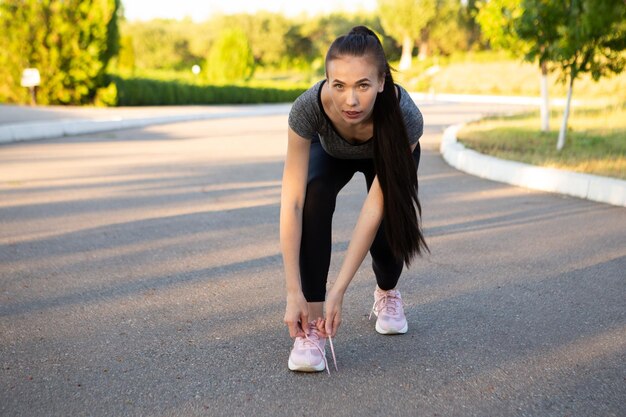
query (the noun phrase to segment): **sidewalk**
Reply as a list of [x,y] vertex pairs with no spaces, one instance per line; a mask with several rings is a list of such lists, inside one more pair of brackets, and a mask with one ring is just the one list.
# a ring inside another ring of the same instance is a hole
[[66,136],[86,134],[115,130],[143,127],[150,125],[221,118],[260,116],[283,114],[287,114],[292,104],[262,104],[264,105],[184,106],[122,107],[117,108],[73,107],[54,106],[46,107],[35,107],[4,105],[0,105],[0,143],[8,143],[20,141],[56,138]]

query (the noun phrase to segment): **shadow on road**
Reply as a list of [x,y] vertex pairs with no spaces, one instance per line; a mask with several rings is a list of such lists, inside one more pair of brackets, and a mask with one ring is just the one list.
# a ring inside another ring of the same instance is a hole
[[[399,281],[410,324],[409,334],[395,338],[378,335],[368,317],[375,283],[368,257],[344,299],[344,322],[335,342],[340,372],[312,375],[288,372],[286,362],[291,343],[282,321],[284,305],[283,271],[278,238],[278,221],[284,141],[271,123],[264,139],[250,138],[248,128],[239,136],[222,130],[221,142],[210,137],[187,140],[132,143],[133,136],[105,144],[75,139],[65,160],[57,143],[17,145],[1,150],[0,163],[5,180],[0,186],[0,262],[0,354],[3,363],[0,401],[2,414],[189,415],[298,415],[314,410],[316,415],[623,415],[626,314],[624,307],[626,258],[626,213],[620,208],[493,183],[459,173],[446,166],[436,152],[425,150],[420,168],[420,190],[424,225],[432,254],[416,260]],[[330,282],[335,279],[365,192],[365,182],[357,178],[340,193],[335,219]],[[175,127],[160,134],[174,138],[187,135]],[[192,129],[220,129],[208,122]]]

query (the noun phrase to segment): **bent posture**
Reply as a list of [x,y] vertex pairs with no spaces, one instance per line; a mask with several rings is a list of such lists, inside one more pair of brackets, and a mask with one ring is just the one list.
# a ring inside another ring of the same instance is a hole
[[[423,131],[422,114],[404,89],[394,84],[389,65],[378,37],[368,28],[360,26],[333,41],[326,56],[326,79],[315,84],[295,101],[289,116],[288,147],[283,176],[280,218],[280,236],[286,280],[287,302],[284,320],[295,342],[288,361],[290,370],[310,372],[326,369],[325,346],[327,337],[334,337],[340,324],[344,293],[369,250],[377,286],[374,292],[373,314],[377,316],[375,330],[382,334],[406,333],[408,329],[400,294],[396,287],[404,265],[409,265],[414,256],[427,249],[420,227],[421,209],[418,198],[417,168],[420,156],[419,140]],[[364,174],[368,193],[357,220],[340,272],[331,289],[325,292],[331,257],[331,226],[337,195],[357,171]]]

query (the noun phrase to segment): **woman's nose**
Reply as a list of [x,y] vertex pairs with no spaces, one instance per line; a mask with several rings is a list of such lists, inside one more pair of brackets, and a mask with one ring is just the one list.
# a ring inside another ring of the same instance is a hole
[[352,89],[348,92],[346,101],[347,105],[351,106],[355,106],[358,104],[358,100],[356,92]]

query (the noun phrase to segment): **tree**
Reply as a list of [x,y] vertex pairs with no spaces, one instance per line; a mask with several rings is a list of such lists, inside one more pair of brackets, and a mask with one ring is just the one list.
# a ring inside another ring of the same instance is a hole
[[[206,51],[201,55],[193,49],[192,41],[197,33],[195,24],[189,19],[178,21],[170,19],[157,19],[147,22],[136,22],[125,24],[123,28],[124,38],[129,37],[132,41],[131,45],[124,43],[123,48],[130,48],[134,57],[134,62],[138,70],[153,69],[180,70],[189,71],[192,66],[202,61],[203,56],[206,56]],[[121,55],[126,56],[129,51],[122,50]]]
[[309,19],[302,23],[301,33],[311,40],[315,51],[314,56],[323,58],[332,42],[339,36],[346,34],[354,27],[360,25],[364,25],[369,27],[375,31],[379,29],[380,25],[371,15],[358,13],[356,14],[348,14],[341,12],[335,12],[327,15],[321,15],[315,18]]
[[251,47],[245,32],[241,29],[237,28],[233,28],[222,31],[211,49],[207,61],[207,70],[208,78],[214,82],[226,82],[243,81],[249,79],[252,75],[254,71],[254,59]]
[[113,20],[117,20],[118,0],[71,0],[63,1],[43,0],[8,0],[0,2],[0,18],[1,40],[0,55],[1,95],[12,101],[24,102],[24,90],[20,85],[20,76],[23,69],[29,67],[38,68],[41,75],[41,84],[38,90],[38,100],[44,104],[82,104],[92,100],[98,87],[103,83],[106,69],[110,58],[116,53],[119,40]]
[[[550,46],[558,36],[555,29],[555,20],[559,14],[547,8],[543,9],[525,10],[519,0],[490,0],[477,4],[479,12],[476,17],[484,37],[488,39],[492,47],[509,51],[513,55],[532,62],[538,61],[541,73],[540,83],[541,99],[540,109],[541,117],[541,129],[545,132],[549,131],[548,67]],[[529,30],[525,37],[521,37],[520,31],[524,31],[523,27],[526,21],[522,21],[522,14],[528,18],[527,22],[532,22],[532,31]]]
[[[465,51],[469,49],[470,43],[470,33],[469,24],[466,20],[468,17],[466,13],[467,7],[462,5],[458,0],[437,0],[436,13],[434,17],[422,32],[422,42],[427,42],[429,51],[435,53],[442,55],[449,55],[453,52],[459,50]],[[420,54],[424,51],[420,50]]]
[[34,29],[39,27],[40,20],[37,11],[37,5],[35,1],[1,1],[0,6],[0,102],[26,102],[28,97],[26,89],[22,88],[20,84],[22,70],[30,66],[30,58],[33,47],[32,43],[36,38]]
[[[399,66],[399,70],[405,70],[411,68],[412,54],[416,39],[420,39],[422,32],[435,15],[436,11],[436,0],[378,0],[379,13],[384,31],[392,37],[402,43],[402,54]],[[426,45],[423,41],[420,45],[422,55]]]
[[550,41],[544,50],[533,46],[528,54],[545,54],[545,59],[554,63],[562,75],[561,80],[568,83],[567,101],[557,143],[557,151],[564,147],[574,82],[582,73],[589,72],[595,81],[604,76],[621,72],[626,64],[626,59],[622,53],[626,48],[626,3],[622,0],[524,0],[523,4],[524,12],[521,17],[518,32],[522,39],[529,41],[537,39],[537,20],[543,18],[549,19]]
[[281,14],[265,12],[259,12],[253,15],[249,15],[249,28],[246,29],[256,62],[265,66],[277,67],[282,63],[285,58],[287,53],[285,37],[289,31],[290,25],[286,18]]
[[119,21],[123,19],[123,9],[121,4],[121,0],[113,0],[113,7],[112,15],[107,24],[106,48],[102,52],[102,62],[109,62],[114,57],[118,55],[120,50],[120,40]]

